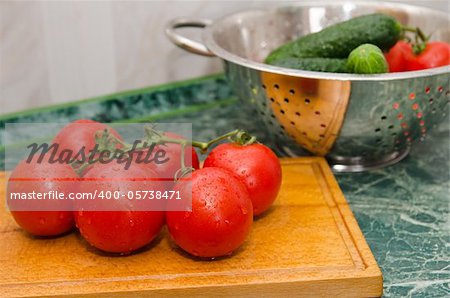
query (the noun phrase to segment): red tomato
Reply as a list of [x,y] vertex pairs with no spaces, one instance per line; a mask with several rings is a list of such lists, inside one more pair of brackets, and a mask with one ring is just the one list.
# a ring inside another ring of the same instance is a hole
[[[75,217],[76,223],[81,235],[93,246],[103,251],[109,252],[126,254],[136,250],[151,242],[159,233],[164,223],[164,211],[136,211],[135,206],[136,202],[126,199],[129,197],[122,197],[118,200],[102,200],[96,205],[98,209],[95,211],[83,211],[79,204],[76,205]],[[85,193],[118,192],[127,196],[130,190],[136,198],[136,191],[151,191],[163,190],[160,182],[147,180],[136,182],[135,179],[149,177],[149,170],[137,164],[133,164],[128,170],[124,170],[123,166],[115,162],[111,162],[106,164],[96,164],[85,174],[83,178],[106,178],[92,182],[83,182],[80,186],[79,192]],[[115,211],[104,211],[103,204],[114,204],[114,206],[108,206],[108,208],[114,207]],[[150,177],[155,178],[157,173],[151,173]]]
[[[158,164],[154,162],[152,162],[147,165],[151,170],[155,171],[158,177],[165,178],[173,178],[176,173],[181,167],[181,145],[173,143],[167,143],[156,146],[153,152],[155,152],[158,150],[162,150],[166,153],[164,159],[168,159],[168,161],[163,163]],[[185,156],[191,155],[191,159],[190,162],[186,161],[186,166],[191,167],[195,169],[199,169],[199,159],[197,153],[193,147],[189,148],[188,146],[185,150]],[[183,139],[183,137],[177,134],[170,132],[165,132],[164,135],[171,138],[178,139]],[[146,151],[142,151],[142,155],[145,156]]]
[[[8,200],[8,204],[11,210],[24,210],[22,211],[11,211],[16,222],[26,231],[33,235],[40,236],[54,236],[66,233],[72,229],[74,224],[71,202],[67,200],[16,200],[12,201]],[[54,180],[63,178],[74,179],[78,178],[70,166],[66,164],[55,163],[51,164],[45,158],[40,164],[35,157],[30,163],[23,161],[13,170],[9,179],[7,190],[7,198],[11,198],[11,193],[30,193],[35,192],[35,196],[53,191],[67,194],[73,190],[69,189],[73,182]],[[51,211],[32,211],[34,210],[53,210]]]
[[70,123],[62,128],[55,137],[52,142],[59,145],[59,152],[65,149],[70,150],[75,154],[84,146],[86,155],[88,155],[90,150],[94,148],[96,143],[95,139],[95,135],[98,131],[102,131],[108,129],[110,133],[114,135],[120,139],[122,139],[116,130],[109,126],[108,125],[91,120],[84,119],[80,119]]
[[389,51],[385,56],[389,66],[389,72],[402,72],[407,70],[407,56],[412,56],[412,48],[410,44],[404,41],[398,41]]
[[242,245],[251,228],[253,218],[252,205],[246,188],[240,180],[224,169],[211,167],[194,171],[190,179],[192,190],[186,182],[177,184],[174,191],[180,191],[181,198],[192,193],[192,211],[170,211],[166,213],[166,221],[170,235],[177,245],[194,256],[210,258],[229,255]]
[[420,70],[438,67],[448,65],[450,65],[450,44],[443,42],[428,42],[424,50],[418,55],[412,55],[406,56],[407,66],[406,70],[409,71]]
[[213,149],[204,162],[204,167],[218,167],[226,169],[230,171],[242,180],[247,188],[253,205],[253,212],[255,216],[261,214],[269,208],[277,197],[280,187],[282,178],[280,162],[274,153],[267,147],[261,144],[255,144],[242,146],[234,143],[226,143],[220,145]]

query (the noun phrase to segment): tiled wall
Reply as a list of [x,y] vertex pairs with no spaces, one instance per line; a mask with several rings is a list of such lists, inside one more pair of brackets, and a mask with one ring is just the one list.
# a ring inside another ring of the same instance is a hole
[[[250,7],[260,7],[273,6],[275,2],[259,1],[153,1],[141,2],[135,1],[99,2],[95,1],[83,2],[58,2],[54,1],[28,2],[4,1],[0,3],[0,114],[46,105],[74,100],[108,93],[183,79],[221,71],[219,59],[202,57],[187,53],[175,47],[168,41],[163,32],[165,24],[172,18],[181,16],[215,18]],[[422,1],[421,4],[448,11],[449,0],[442,1]],[[191,36],[200,36],[200,31],[187,33]]]

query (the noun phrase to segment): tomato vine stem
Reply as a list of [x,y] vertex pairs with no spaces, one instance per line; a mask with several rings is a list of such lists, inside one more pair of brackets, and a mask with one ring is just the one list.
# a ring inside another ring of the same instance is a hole
[[404,34],[402,39],[406,40],[407,42],[411,44],[413,51],[414,55],[418,55],[424,51],[429,40],[431,36],[432,35],[427,35],[418,27],[402,26],[402,29],[404,33],[408,32],[414,33],[414,42],[411,41],[411,38],[408,37]]
[[[114,150],[119,149],[130,156],[130,153],[135,151],[148,149],[153,144],[162,144],[171,143],[180,145],[182,147],[180,160],[181,162],[181,167],[175,174],[174,180],[176,180],[192,172],[194,169],[186,166],[185,154],[184,154],[186,146],[190,146],[199,148],[201,153],[205,154],[212,145],[225,140],[242,145],[249,145],[257,142],[256,137],[243,130],[239,129],[234,130],[219,136],[207,142],[202,142],[198,141],[174,138],[166,135],[150,126],[144,126],[144,139],[138,140],[138,144],[130,144],[122,140],[113,134],[107,129],[96,132],[95,137],[96,142],[99,151],[107,150],[114,153]],[[75,172],[80,176],[88,166],[94,164],[98,160],[94,160],[83,163],[75,160],[71,165]]]

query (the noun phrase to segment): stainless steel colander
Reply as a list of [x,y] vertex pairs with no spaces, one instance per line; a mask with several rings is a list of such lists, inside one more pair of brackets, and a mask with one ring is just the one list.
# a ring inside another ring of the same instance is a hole
[[[169,24],[166,30],[168,37],[177,45],[191,52],[206,56],[217,56],[223,59],[226,76],[235,93],[255,111],[265,122],[268,130],[285,153],[289,155],[300,155],[306,150],[317,155],[326,156],[335,171],[361,171],[393,164],[406,156],[414,141],[423,141],[429,131],[446,117],[450,98],[449,83],[450,66],[420,71],[374,75],[335,74],[295,70],[263,64],[263,60],[273,49],[299,36],[316,31],[335,23],[361,15],[380,12],[394,16],[405,25],[417,26],[432,34],[432,39],[450,42],[449,16],[444,13],[417,6],[378,2],[332,2],[299,3],[293,6],[240,12],[214,22],[201,19],[176,19]],[[181,27],[204,27],[203,44],[179,35],[175,30]]]

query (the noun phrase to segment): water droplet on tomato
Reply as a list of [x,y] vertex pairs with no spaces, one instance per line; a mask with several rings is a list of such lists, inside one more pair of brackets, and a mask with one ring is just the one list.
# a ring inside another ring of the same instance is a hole
[[243,214],[245,215],[248,214],[248,210],[246,208],[242,207],[241,208],[242,215]]
[[131,227],[135,226],[135,224],[131,218],[129,222],[130,226]]
[[43,225],[47,222],[46,221],[45,218],[40,218],[39,221],[40,224]]
[[224,220],[225,224],[230,224],[229,220]]
[[90,218],[88,218],[86,223],[89,225],[93,222],[92,221]]
[[59,215],[59,219],[61,220],[65,219],[65,214],[64,213],[60,213]]
[[192,250],[192,254],[195,256],[199,256],[199,252],[195,250]]
[[190,217],[191,213],[189,212],[185,212],[184,215],[184,219],[188,219]]
[[179,225],[177,223],[174,227],[175,230],[179,230]]
[[79,217],[82,217],[83,215],[83,210],[82,210],[78,212]]

